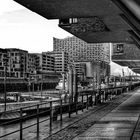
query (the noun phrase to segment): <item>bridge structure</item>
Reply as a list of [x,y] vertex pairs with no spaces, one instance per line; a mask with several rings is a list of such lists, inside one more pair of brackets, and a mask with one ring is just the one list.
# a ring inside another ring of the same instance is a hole
[[[139,58],[140,40],[140,0],[14,0],[32,11],[48,19],[59,19],[59,27],[67,31],[88,43],[113,43],[113,53],[112,60],[117,63],[123,66],[127,66],[135,72],[140,74],[140,62]],[[135,95],[131,94],[132,98],[131,97],[130,102],[126,102],[121,106],[122,101],[117,107],[117,104],[119,101],[112,105],[114,108],[111,109],[110,112],[113,110],[120,118],[113,118],[112,114],[107,114],[111,116],[109,117],[103,118],[102,121],[98,121],[101,125],[87,130],[83,135],[79,135],[79,133],[71,138],[70,136],[67,138],[72,139],[72,138],[79,139],[84,139],[88,138],[95,139],[130,139],[140,138],[138,134],[139,132],[139,111],[140,105],[137,99],[139,98],[139,90]],[[94,122],[90,121],[88,125],[91,126],[95,124],[96,118]],[[79,129],[80,123],[76,128],[75,124],[71,129],[72,131],[74,128]],[[91,133],[96,131],[97,128],[100,133]],[[125,127],[119,124],[123,121]],[[51,137],[50,139],[58,138],[57,134],[56,137]],[[97,95],[102,92],[97,91]],[[125,98],[124,101],[129,98]],[[132,114],[131,111],[135,111]],[[93,120],[90,117],[89,120]],[[79,131],[82,133],[85,131]],[[114,109],[115,107],[118,109]],[[68,135],[68,133],[64,132]],[[96,93],[95,98],[96,100]],[[131,123],[131,125],[128,124]],[[127,134],[127,136],[124,135]]]

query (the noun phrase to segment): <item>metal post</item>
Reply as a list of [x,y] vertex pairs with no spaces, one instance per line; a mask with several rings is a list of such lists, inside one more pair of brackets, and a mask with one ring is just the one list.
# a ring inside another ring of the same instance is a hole
[[97,103],[97,91],[96,89],[94,96],[94,105],[98,104]]
[[73,101],[73,73],[72,69],[69,69],[69,94],[71,98],[70,97],[72,103]]
[[109,100],[110,90],[109,88],[107,91],[106,101],[107,100],[108,101]]
[[69,97],[69,119],[71,116],[71,99]]
[[39,81],[37,84],[37,89],[39,93],[39,83],[40,85]]
[[63,84],[62,85],[62,89],[65,90],[65,74],[63,70],[62,75],[62,80]]
[[110,100],[112,100],[112,98],[113,88],[110,93]]
[[42,99],[42,92],[43,80],[43,75],[41,73],[41,101]]
[[22,108],[20,108],[20,140],[23,140],[23,123],[22,125],[23,121],[22,123],[23,118],[22,114],[23,114]]
[[104,91],[104,102],[106,102],[105,96],[106,92],[106,88]]
[[60,101],[60,120],[62,124],[62,98]]
[[30,95],[31,97],[31,88],[30,90],[31,86],[30,75],[30,73],[29,73],[28,86],[29,97]]
[[4,68],[4,111],[6,111],[6,104],[7,100],[6,102],[7,98],[6,87],[6,65]]
[[33,87],[32,91],[34,92],[34,83],[35,85],[34,81],[32,87]]
[[103,100],[103,96],[101,88],[100,90],[100,101],[102,104]]
[[97,79],[98,89],[99,97],[100,95],[101,83],[101,78],[100,73],[101,75],[100,70],[100,62],[97,62]]
[[39,138],[39,105],[37,105],[37,138]]
[[65,61],[64,57],[65,53],[66,52],[62,51],[62,81],[63,83],[62,87],[63,85],[62,89],[65,90]]
[[91,94],[91,107],[93,107],[93,94]]
[[52,131],[52,116],[53,118],[52,114],[53,110],[52,109],[52,100],[50,103],[50,131]]
[[82,113],[83,111],[83,103],[84,105],[83,100],[83,94],[82,97]]
[[88,109],[88,94],[87,97],[87,105],[86,103],[87,107],[87,111]]
[[68,94],[69,92],[69,86],[70,86],[69,82],[70,76],[69,78],[69,73],[68,71],[66,75],[67,77],[67,82],[66,80],[67,85],[67,89],[66,87]]
[[98,90],[97,103],[101,103],[101,98],[100,87]]
[[78,114],[77,105],[78,102],[76,100],[75,105],[75,110],[76,114]]
[[77,76],[76,69],[74,69],[73,74],[73,92],[74,98],[74,102],[77,102],[78,98],[78,93],[77,80]]

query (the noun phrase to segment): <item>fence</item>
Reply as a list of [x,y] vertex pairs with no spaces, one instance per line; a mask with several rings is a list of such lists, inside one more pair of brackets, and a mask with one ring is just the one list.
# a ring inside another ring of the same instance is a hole
[[[119,87],[113,88],[100,89],[96,91],[83,91],[79,97],[78,98],[77,102],[73,102],[71,98],[62,99],[53,101],[45,102],[43,102],[39,104],[21,108],[19,109],[9,111],[5,112],[8,114],[17,113],[17,118],[13,120],[6,122],[0,124],[2,125],[6,125],[10,123],[20,122],[19,123],[19,129],[15,131],[5,134],[0,136],[0,138],[5,138],[15,133],[18,133],[20,140],[24,139],[23,138],[23,131],[33,126],[36,126],[36,137],[38,140],[39,136],[39,132],[41,123],[44,123],[45,121],[49,121],[49,130],[52,131],[52,129],[53,121],[58,120],[59,117],[60,124],[62,123],[64,114],[69,116],[68,117],[70,118],[73,113],[79,114],[78,113],[78,112],[80,109],[83,113],[84,109],[87,109],[88,110],[89,108],[98,103],[106,102],[106,101],[110,100],[117,95],[122,93],[125,91],[133,89],[140,85],[138,82],[137,84],[133,85],[133,88],[128,86]],[[36,118],[36,122],[34,124],[23,127],[23,121],[33,117]],[[47,115],[46,119],[42,120],[40,120],[40,117],[45,115],[46,117]]]

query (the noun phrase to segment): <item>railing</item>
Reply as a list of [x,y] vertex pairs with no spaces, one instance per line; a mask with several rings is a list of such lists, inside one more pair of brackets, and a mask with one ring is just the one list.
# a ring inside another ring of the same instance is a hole
[[[8,125],[6,124],[18,122],[20,123],[20,126],[18,130],[14,131],[4,135],[0,136],[0,138],[4,138],[15,133],[19,132],[20,138],[20,140],[24,139],[23,138],[23,132],[24,130],[33,126],[36,126],[37,134],[37,138],[39,135],[39,128],[40,124],[46,121],[49,121],[49,127],[51,132],[52,128],[52,122],[58,118],[59,115],[60,121],[61,122],[62,122],[63,116],[63,114],[68,114],[69,118],[74,112],[77,114],[79,109],[81,109],[83,111],[84,108],[87,108],[88,110],[89,104],[89,99],[87,99],[93,95],[88,94],[84,95],[83,95],[78,98],[78,102],[77,103],[73,103],[71,100],[71,98],[68,98],[64,100],[60,100],[50,101],[46,103],[46,102],[40,104],[34,105],[27,107],[25,107],[18,109],[5,112],[8,114],[11,113],[16,113],[16,112],[20,114],[19,118],[14,120],[3,123],[1,123],[1,127],[3,125]],[[36,117],[36,123],[33,124],[25,127],[23,127],[23,120],[30,119],[28,118],[33,118],[31,117]],[[41,121],[39,121],[40,116],[44,115],[43,114],[48,116],[47,118]],[[27,113],[27,115],[25,115],[23,114],[29,111],[31,112],[31,110],[33,111],[34,109],[34,113],[33,114]],[[43,109],[44,107],[44,111]]]
[[[52,131],[53,121],[58,120],[60,121],[60,125],[61,125],[63,120],[64,114],[69,116],[68,117],[70,118],[73,113],[79,114],[78,113],[78,112],[80,109],[83,113],[84,109],[88,109],[87,110],[95,104],[105,102],[109,100],[110,100],[117,95],[122,93],[123,92],[128,88],[131,88],[128,86],[122,86],[124,87],[109,88],[101,89],[93,92],[92,90],[91,92],[87,91],[83,92],[78,98],[78,101],[73,103],[71,98],[62,99],[53,101],[45,102],[43,102],[39,104],[21,108],[19,109],[8,111],[5,113],[19,113],[19,117],[16,119],[7,122],[1,123],[1,126],[4,125],[11,123],[19,122],[19,129],[14,131],[0,136],[0,138],[4,138],[8,137],[13,134],[17,134],[17,132],[20,139],[21,140],[23,139],[23,131],[34,126],[36,127],[36,137],[38,140],[39,136],[39,132],[41,124],[47,121],[49,121],[49,130]],[[30,125],[24,127],[23,125],[23,121],[34,117],[36,118],[36,122]],[[40,116],[44,116],[45,115],[47,116],[46,119],[40,120]],[[132,85],[134,86],[133,88],[140,85],[139,83]],[[26,114],[26,115],[23,114],[27,113]]]
[[[32,105],[35,105],[39,103],[39,101],[31,101],[27,102],[19,102],[7,103],[6,111],[7,110],[8,111],[20,108],[25,107]],[[116,89],[127,87],[131,88],[131,85],[126,85],[128,86],[122,86],[114,87],[106,88],[98,89],[102,91],[105,90],[111,90],[115,88]],[[0,113],[4,111],[4,104],[0,104]],[[90,92],[93,92],[93,90],[82,90],[84,91],[79,91],[79,93],[81,93],[88,92],[86,93]],[[33,92],[31,92],[30,95],[33,95]],[[133,88],[133,84],[134,85],[137,83],[133,83],[132,86]],[[53,92],[50,92],[50,94],[51,96]],[[49,96],[49,94],[46,95]],[[95,91],[97,91],[96,89]],[[45,94],[45,91],[44,92]]]

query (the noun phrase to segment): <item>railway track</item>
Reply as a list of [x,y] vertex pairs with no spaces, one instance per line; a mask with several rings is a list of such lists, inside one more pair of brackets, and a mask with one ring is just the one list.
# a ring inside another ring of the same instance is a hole
[[76,121],[67,126],[59,131],[56,131],[58,132],[52,134],[48,137],[42,140],[63,140],[61,139],[66,140],[70,140],[74,138],[85,131],[86,130],[92,126],[98,121],[115,108],[129,98],[133,93],[131,92],[130,94],[130,92],[126,94],[123,94],[119,96],[114,100],[112,100],[95,108],[91,109],[90,109],[89,113],[87,113],[83,115]]

